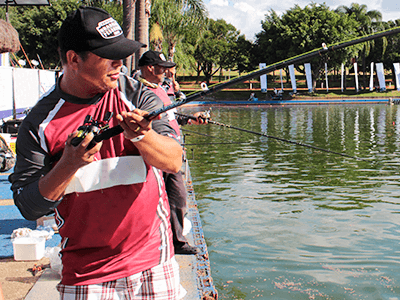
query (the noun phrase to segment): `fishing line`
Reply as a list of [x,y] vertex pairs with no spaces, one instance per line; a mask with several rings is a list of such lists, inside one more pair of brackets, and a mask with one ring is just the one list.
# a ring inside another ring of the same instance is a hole
[[255,142],[221,142],[219,143],[202,143],[186,144],[187,143],[181,145],[183,146],[187,146],[200,145],[213,145],[230,144],[250,144]]
[[309,148],[315,149],[316,150],[321,151],[346,157],[358,160],[368,161],[370,161],[366,159],[353,156],[343,153],[337,152],[330,150],[311,145],[282,138],[269,135],[266,134],[241,128],[218,122],[217,121],[207,120],[208,123],[237,130],[257,135],[266,137],[271,139],[280,140],[278,141],[294,144],[299,146],[303,146]]
[[[196,134],[203,136],[214,138],[216,138],[218,137],[214,136],[202,133],[195,131],[190,130],[181,128],[182,131],[184,132],[188,132]],[[180,115],[182,114],[174,113]],[[194,116],[193,119],[196,119]]]
[[[366,159],[353,156],[343,153],[337,152],[327,149],[326,149],[311,145],[282,138],[269,135],[266,134],[241,128],[215,121],[212,120],[208,118],[202,118],[205,119],[208,123],[212,124],[233,129],[253,134],[266,137],[272,139],[279,140],[279,141],[293,144],[310,148],[321,151],[338,155],[358,160],[368,161],[370,161]],[[183,114],[179,113],[174,113],[176,114],[193,120],[197,120],[197,118],[193,116]]]

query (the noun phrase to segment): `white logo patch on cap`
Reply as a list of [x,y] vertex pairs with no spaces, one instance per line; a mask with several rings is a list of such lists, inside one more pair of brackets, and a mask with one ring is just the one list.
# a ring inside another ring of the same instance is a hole
[[166,61],[166,59],[163,53],[162,52],[159,56],[161,60]]
[[124,33],[123,32],[120,26],[117,22],[117,21],[112,18],[108,18],[108,19],[102,21],[97,24],[99,25],[95,28],[104,39],[111,39],[119,36]]

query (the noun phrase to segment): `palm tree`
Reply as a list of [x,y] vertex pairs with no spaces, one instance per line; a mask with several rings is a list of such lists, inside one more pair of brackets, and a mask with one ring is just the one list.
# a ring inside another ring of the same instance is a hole
[[[173,60],[173,55],[176,44],[186,31],[187,26],[197,25],[200,29],[207,18],[207,12],[202,0],[174,0],[170,1],[162,0],[155,0],[152,10],[156,20],[160,24],[160,28],[164,35],[165,39],[168,43],[168,55],[170,60]],[[128,38],[134,39],[143,43],[149,46],[149,24],[151,0],[123,0],[123,27],[125,34]],[[148,49],[142,48],[137,54],[132,56],[135,59],[129,58],[125,62],[130,73],[136,66],[137,69],[138,60],[143,52]]]
[[[134,11],[136,0],[123,0],[123,30],[126,37],[132,40],[136,39],[135,38],[135,16]],[[134,55],[125,59],[124,64],[127,66],[128,70],[128,74],[131,74],[132,70],[135,69],[135,55]]]
[[[350,7],[347,7],[343,5],[338,7],[335,12],[346,14],[353,17],[359,24],[357,31],[360,36],[364,36],[383,29],[382,26],[382,15],[379,11],[375,10],[367,11],[367,5],[364,4],[352,3]],[[374,40],[363,43],[363,48],[361,52],[362,59],[363,77],[363,88],[366,89],[366,64],[365,59],[369,54],[371,49],[374,45]],[[387,39],[383,37],[384,47],[385,52],[385,46],[387,43]],[[370,71],[373,72],[373,70]]]
[[161,28],[158,23],[154,23],[151,27],[149,35],[150,43],[153,47],[152,47],[155,51],[162,52],[162,46],[163,38]]
[[[150,16],[150,0],[122,0],[123,4],[123,30],[126,37],[130,39],[138,41],[148,46],[149,45],[148,28],[148,20]],[[134,70],[138,68],[138,61],[140,57],[146,50],[146,48],[142,48],[131,56],[125,59],[124,64],[127,66],[129,74]]]
[[[136,40],[148,46],[149,46],[149,22],[150,14],[151,0],[136,0],[135,19],[135,34]],[[139,49],[135,58],[136,63],[135,64],[136,68],[138,68],[138,61],[140,57],[148,48],[147,47]]]
[[176,44],[182,39],[189,28],[197,27],[199,31],[207,21],[207,17],[208,13],[202,0],[154,0],[152,12],[154,19],[159,25],[162,31],[164,39],[168,44],[168,59],[173,61]]

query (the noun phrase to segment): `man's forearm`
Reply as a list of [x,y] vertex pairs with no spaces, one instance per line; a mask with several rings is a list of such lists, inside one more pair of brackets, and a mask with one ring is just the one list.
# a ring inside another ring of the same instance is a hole
[[164,136],[160,135],[154,131],[150,129],[146,134],[144,138],[140,141],[135,143],[135,145],[139,150],[142,156],[147,163],[163,171],[170,173],[176,173],[180,170],[182,163],[182,148],[177,141],[169,137]]
[[49,173],[42,177],[39,181],[39,190],[42,196],[51,201],[58,201],[64,194],[64,192],[77,170],[77,168],[71,165],[58,163]]
[[72,180],[77,170],[81,167],[94,161],[94,155],[100,150],[102,143],[98,143],[92,148],[88,150],[87,147],[94,137],[93,133],[89,133],[77,147],[71,145],[71,140],[78,134],[75,132],[69,135],[61,158],[55,166],[44,176],[39,180],[39,190],[42,196],[52,201],[57,201],[64,195],[64,191]]

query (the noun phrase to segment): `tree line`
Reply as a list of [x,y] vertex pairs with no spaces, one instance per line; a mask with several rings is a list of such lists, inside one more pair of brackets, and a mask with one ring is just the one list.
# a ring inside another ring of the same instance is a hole
[[[61,67],[57,51],[57,32],[67,14],[81,5],[97,6],[106,9],[123,27],[125,32],[134,25],[135,29],[128,37],[143,41],[152,49],[163,52],[168,59],[175,61],[181,70],[203,76],[208,83],[216,73],[229,69],[240,73],[254,71],[262,61],[268,65],[321,47],[323,42],[328,45],[388,29],[400,26],[400,19],[386,22],[382,21],[382,14],[375,10],[369,11],[366,5],[352,3],[350,7],[340,6],[336,9],[331,9],[325,4],[312,3],[302,8],[296,5],[279,16],[273,9],[269,11],[260,25],[261,28],[254,41],[247,40],[234,26],[221,19],[215,20],[208,18],[208,13],[202,0],[152,0],[137,0],[133,2],[138,8],[134,12],[135,24],[129,24],[131,11],[127,11],[127,1],[91,0],[77,2],[70,0],[57,0],[51,2],[52,6],[36,7],[28,6],[10,7],[9,11],[10,21],[19,34],[24,51],[30,59],[40,58],[42,65],[47,69],[55,69]],[[342,63],[350,70],[355,61],[363,75],[362,88],[368,87],[365,76],[369,71],[370,62],[381,62],[390,69],[394,62],[400,62],[400,34],[398,34],[345,48],[311,60],[314,83],[324,73],[324,66],[327,61],[330,72],[337,73]],[[299,73],[305,73],[303,65],[296,66]],[[16,57],[25,58],[21,50]],[[3,10],[0,14],[4,19]],[[135,66],[133,61],[132,70]]]

